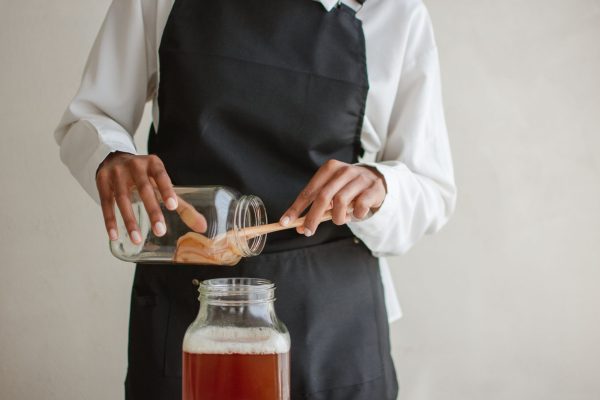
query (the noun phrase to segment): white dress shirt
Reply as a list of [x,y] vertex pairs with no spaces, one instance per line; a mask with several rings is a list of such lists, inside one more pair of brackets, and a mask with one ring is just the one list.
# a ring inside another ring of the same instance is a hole
[[[357,18],[362,20],[366,43],[367,65],[370,87],[361,139],[365,153],[360,162],[375,167],[384,176],[387,187],[387,195],[380,209],[366,220],[349,223],[350,229],[380,260],[389,320],[399,319],[401,313],[388,266],[384,257],[404,253],[425,234],[436,232],[445,224],[454,208],[456,196],[452,162],[443,110],[437,49],[428,13],[421,0],[368,0],[362,7],[354,0],[344,0],[345,4],[357,10]],[[156,128],[160,122],[157,97],[160,74],[158,51],[162,34],[174,0],[113,0],[87,62],[79,91],[68,107],[55,133],[62,160],[87,192],[98,202],[95,175],[98,165],[114,150],[137,154],[132,136],[139,125],[146,101],[153,101],[153,120]],[[329,13],[339,0],[319,0]]]

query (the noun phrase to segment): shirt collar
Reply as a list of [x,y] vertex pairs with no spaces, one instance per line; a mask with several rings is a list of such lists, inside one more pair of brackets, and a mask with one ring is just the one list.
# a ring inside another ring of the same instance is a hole
[[313,0],[319,2],[323,5],[323,6],[328,12],[332,10],[338,4],[342,3],[358,12],[362,7],[365,0]]
[[330,11],[338,4],[339,0],[313,0],[316,1],[321,2],[327,11]]

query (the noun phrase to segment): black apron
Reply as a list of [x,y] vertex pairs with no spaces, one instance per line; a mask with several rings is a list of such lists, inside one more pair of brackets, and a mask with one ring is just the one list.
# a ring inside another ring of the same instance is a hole
[[[363,29],[353,10],[343,4],[328,13],[320,3],[308,0],[176,0],[167,22],[160,45],[159,128],[149,134],[149,151],[161,157],[174,184],[193,186],[219,184],[233,187],[245,194],[257,194],[266,204],[269,220],[277,220],[323,163],[331,158],[350,163],[357,161],[368,86]],[[181,349],[184,332],[198,311],[197,290],[191,281],[234,276],[259,277],[272,280],[276,285],[276,312],[291,334],[291,399],[364,400],[396,399],[398,389],[390,352],[389,333],[378,261],[348,229],[329,222],[322,224],[310,239],[291,231],[270,234],[263,255],[242,260],[236,267],[140,265],[136,268],[131,302],[129,356],[126,395],[127,400],[173,400],[181,398]]]

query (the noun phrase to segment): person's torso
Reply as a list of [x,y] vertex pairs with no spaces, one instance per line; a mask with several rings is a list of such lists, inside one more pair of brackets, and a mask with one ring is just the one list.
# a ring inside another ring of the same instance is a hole
[[[358,159],[368,85],[364,37],[360,21],[351,8],[343,5],[328,12],[317,2],[284,0],[274,3],[266,0],[202,2],[191,0],[176,0],[164,30],[159,52],[161,77],[158,93],[160,119],[157,132],[150,134],[149,151],[161,157],[175,185],[227,185],[244,193],[258,195],[265,202],[269,219],[276,221],[291,204],[321,165],[331,158],[353,164]],[[311,246],[351,236],[349,229],[329,222],[322,224],[312,238],[299,237],[294,231],[270,235],[266,252]]]

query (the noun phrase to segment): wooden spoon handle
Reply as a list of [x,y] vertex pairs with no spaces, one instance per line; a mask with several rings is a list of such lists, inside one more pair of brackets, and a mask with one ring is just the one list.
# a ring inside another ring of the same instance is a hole
[[[238,235],[247,237],[247,239],[259,236],[278,231],[289,229],[296,228],[303,225],[306,217],[303,217],[298,219],[286,226],[282,226],[279,222],[265,225],[254,226],[241,229],[238,233]],[[331,211],[327,211],[323,216],[319,222],[324,222],[332,219]]]

